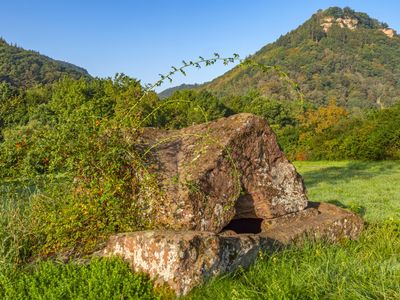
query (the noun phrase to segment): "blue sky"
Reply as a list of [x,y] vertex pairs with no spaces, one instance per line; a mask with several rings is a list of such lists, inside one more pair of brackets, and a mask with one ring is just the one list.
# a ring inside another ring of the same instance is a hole
[[[400,31],[400,0],[364,0],[342,1],[308,0],[270,0],[207,0],[202,1],[178,0],[108,0],[67,0],[38,1],[0,0],[0,35],[9,42],[14,43],[22,47],[35,50],[50,57],[70,62],[85,68],[94,76],[106,77],[121,72],[139,79],[144,83],[151,83],[158,79],[158,74],[168,72],[171,65],[179,66],[182,59],[190,60],[200,56],[209,57],[215,52],[228,56],[237,52],[243,57],[253,53],[266,44],[300,25],[319,9],[324,9],[331,6],[350,7],[358,11],[362,11],[379,20],[388,23],[390,27]],[[210,80],[230,69],[220,64],[200,70],[190,70],[187,77],[177,76],[173,84],[200,82]],[[168,83],[160,89],[169,87]]]

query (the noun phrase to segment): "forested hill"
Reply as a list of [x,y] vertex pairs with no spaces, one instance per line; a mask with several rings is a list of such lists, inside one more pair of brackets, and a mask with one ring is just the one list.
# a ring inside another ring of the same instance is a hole
[[[332,7],[324,11],[320,10],[307,21],[296,29],[281,37],[275,42],[264,47],[250,58],[261,64],[278,66],[289,75],[291,79],[298,83],[307,100],[319,106],[328,103],[334,99],[338,105],[350,108],[386,107],[400,99],[400,37],[388,25],[370,17],[364,13],[356,12],[349,8]],[[234,68],[223,75],[204,85],[205,88],[213,91],[220,95],[244,94],[252,89],[256,89],[269,99],[276,100],[286,100],[295,97],[291,87],[274,72],[263,72],[258,68],[241,66]]]
[[73,78],[79,78],[83,76],[89,76],[88,72],[84,69],[69,63],[52,59],[37,52],[28,50],[15,46],[9,44],[4,40],[0,38],[0,83],[5,82],[15,87],[20,87],[24,88],[33,86],[37,84],[44,84],[54,82],[65,76],[69,76]]
[[158,94],[159,98],[162,99],[169,97],[176,91],[183,90],[187,90],[194,89],[200,86],[199,84],[181,84],[181,85],[169,88],[166,89],[159,93]]

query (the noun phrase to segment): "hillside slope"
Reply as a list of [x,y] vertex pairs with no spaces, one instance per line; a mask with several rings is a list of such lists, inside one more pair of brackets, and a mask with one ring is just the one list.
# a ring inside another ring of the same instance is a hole
[[6,82],[15,87],[29,87],[40,84],[52,83],[64,76],[69,76],[75,78],[79,78],[83,76],[90,76],[86,70],[84,69],[69,63],[52,59],[37,52],[28,50],[15,46],[9,44],[1,38],[0,40],[0,82]]
[[159,93],[158,94],[159,98],[162,99],[170,97],[175,91],[187,90],[194,89],[200,86],[199,84],[181,84],[181,85],[165,89]]
[[[353,11],[349,8],[332,7],[324,11],[320,10],[307,21],[296,29],[281,37],[274,43],[267,45],[249,58],[261,64],[278,66],[289,75],[291,79],[298,83],[307,100],[318,105],[323,105],[334,99],[338,104],[349,108],[356,107],[364,108],[375,107],[386,107],[400,99],[400,37],[384,23],[371,18],[367,14]],[[276,100],[287,100],[296,97],[290,85],[281,80],[277,74],[272,71],[266,73],[257,68],[240,66],[234,68],[223,75],[204,85],[203,88],[210,90],[220,95],[245,94],[250,90],[256,89],[269,98]]]

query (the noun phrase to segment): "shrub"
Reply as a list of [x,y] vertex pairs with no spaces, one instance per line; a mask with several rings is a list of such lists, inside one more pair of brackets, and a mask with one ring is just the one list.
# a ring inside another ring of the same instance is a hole
[[[151,208],[148,201],[159,190],[154,179],[146,170],[137,147],[136,138],[138,133],[136,124],[151,107],[153,94],[149,93],[144,100],[144,94],[139,82],[119,74],[114,80],[64,79],[51,88],[50,98],[29,113],[29,122],[3,129],[5,141],[0,144],[0,174],[3,180],[27,179],[36,191],[30,198],[32,209],[29,220],[34,253],[44,255],[60,251],[83,253],[93,250],[96,244],[113,232],[140,230],[151,226],[150,218]],[[38,189],[37,182],[46,182]],[[123,118],[129,113],[129,118]]]

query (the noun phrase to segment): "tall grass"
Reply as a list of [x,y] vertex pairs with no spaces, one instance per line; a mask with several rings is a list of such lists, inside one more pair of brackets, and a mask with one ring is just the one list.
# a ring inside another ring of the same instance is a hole
[[18,182],[3,182],[0,186],[0,271],[4,272],[4,270],[8,269],[18,264],[30,255],[30,247],[29,242],[30,228],[29,223],[31,208],[31,197],[35,192],[35,188],[31,185]]
[[[0,184],[0,269],[6,267],[15,267],[22,263],[26,262],[30,258],[33,253],[34,244],[37,242],[37,237],[31,228],[37,220],[32,217],[32,212],[35,208],[33,199],[42,193],[43,188],[45,185],[49,186],[48,179],[46,176],[42,177],[38,177],[30,179],[3,180]],[[61,177],[52,180],[51,185],[65,186],[65,180]]]

